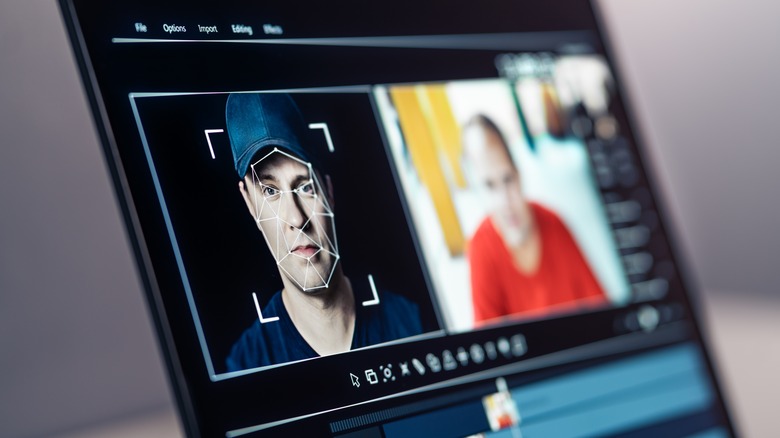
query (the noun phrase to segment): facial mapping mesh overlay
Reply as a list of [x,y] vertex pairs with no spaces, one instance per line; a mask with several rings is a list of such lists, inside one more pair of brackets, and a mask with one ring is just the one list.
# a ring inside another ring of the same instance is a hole
[[[340,258],[336,236],[334,214],[317,175],[311,164],[275,147],[271,152],[251,164],[253,185],[252,192],[255,208],[255,218],[272,253],[279,268],[305,292],[321,289],[328,287]],[[300,179],[295,177],[294,172],[290,174],[290,181],[285,181],[281,176],[273,185],[265,183],[265,173],[270,168],[284,167],[305,171],[306,178]],[[294,186],[283,188],[289,182],[293,182]]]

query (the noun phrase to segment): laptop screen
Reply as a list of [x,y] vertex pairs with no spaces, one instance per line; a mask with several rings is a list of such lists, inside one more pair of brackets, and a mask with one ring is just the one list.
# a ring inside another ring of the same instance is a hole
[[235,2],[107,2],[62,0],[62,7],[142,277],[186,431],[192,435],[239,437],[262,433],[381,437],[440,436],[728,436],[733,433],[688,299],[686,283],[626,110],[626,104],[594,11],[586,1],[492,1],[462,6],[443,1],[255,3]]

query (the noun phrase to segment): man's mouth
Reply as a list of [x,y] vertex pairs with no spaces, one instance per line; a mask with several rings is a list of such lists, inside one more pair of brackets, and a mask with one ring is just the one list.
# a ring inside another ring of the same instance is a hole
[[292,249],[291,253],[295,254],[299,256],[307,258],[311,257],[318,252],[320,248],[314,245],[298,245]]

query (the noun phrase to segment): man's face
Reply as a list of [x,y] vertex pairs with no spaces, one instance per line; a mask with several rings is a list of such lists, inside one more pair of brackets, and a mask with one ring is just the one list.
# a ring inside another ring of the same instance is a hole
[[281,272],[304,292],[327,288],[339,257],[335,237],[334,216],[323,187],[310,164],[282,151],[276,150],[252,164],[245,180],[257,223]]
[[519,173],[502,142],[501,138],[492,131],[479,126],[470,126],[464,133],[464,144],[467,152],[467,156],[477,182],[484,190],[486,204],[492,219],[504,239],[509,246],[516,246],[521,244],[529,234],[532,219],[528,205],[522,193],[520,177]]

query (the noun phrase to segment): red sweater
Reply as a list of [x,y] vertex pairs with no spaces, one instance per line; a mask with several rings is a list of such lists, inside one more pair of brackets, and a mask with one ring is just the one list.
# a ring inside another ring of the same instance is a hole
[[583,306],[596,306],[606,302],[606,297],[569,231],[555,213],[535,203],[529,203],[541,238],[541,259],[536,272],[529,274],[522,273],[514,264],[513,257],[494,226],[490,218],[486,218],[476,231],[469,245],[469,256],[475,321],[480,322],[507,315],[543,315],[555,310],[564,311]]

